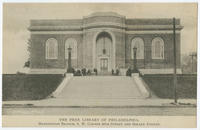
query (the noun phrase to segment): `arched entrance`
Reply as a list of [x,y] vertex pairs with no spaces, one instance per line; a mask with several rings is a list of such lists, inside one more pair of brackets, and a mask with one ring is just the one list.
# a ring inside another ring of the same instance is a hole
[[98,71],[102,74],[105,74],[110,73],[111,69],[112,69],[111,64],[112,64],[113,52],[112,46],[113,42],[111,35],[107,32],[102,32],[98,34],[96,38],[96,63]]

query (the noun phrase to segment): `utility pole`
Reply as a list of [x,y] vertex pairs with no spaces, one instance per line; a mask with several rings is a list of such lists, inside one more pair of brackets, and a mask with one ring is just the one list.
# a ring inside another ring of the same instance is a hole
[[174,52],[174,72],[173,77],[174,91],[174,102],[177,103],[177,82],[176,67],[176,28],[175,23],[176,25],[175,21],[176,21],[174,17],[173,19],[173,38]]

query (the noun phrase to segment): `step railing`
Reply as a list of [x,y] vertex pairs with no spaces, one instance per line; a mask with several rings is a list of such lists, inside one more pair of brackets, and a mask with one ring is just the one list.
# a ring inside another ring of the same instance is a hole
[[138,73],[132,73],[132,76],[135,82],[141,93],[144,98],[149,98],[150,97],[150,93],[149,92],[146,88],[142,78],[140,77]]

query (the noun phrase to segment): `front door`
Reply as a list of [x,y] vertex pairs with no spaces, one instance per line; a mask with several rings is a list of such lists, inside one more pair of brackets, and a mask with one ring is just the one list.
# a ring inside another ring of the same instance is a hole
[[108,72],[108,59],[106,58],[101,58],[100,61],[100,68],[101,72]]

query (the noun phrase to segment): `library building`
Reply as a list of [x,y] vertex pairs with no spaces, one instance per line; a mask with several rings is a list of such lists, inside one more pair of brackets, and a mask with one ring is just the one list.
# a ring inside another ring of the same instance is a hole
[[[101,73],[109,73],[113,70],[118,69],[122,72],[133,66],[134,62],[134,48],[137,48],[136,52],[137,68],[150,73],[161,72],[165,73],[173,69],[174,54],[173,39],[173,18],[155,18],[157,19],[149,18],[142,19],[134,18],[127,18],[124,16],[114,12],[96,12],[78,19],[38,19],[30,20],[30,25],[28,29],[30,32],[30,39],[31,43],[30,48],[30,73],[65,73],[68,67],[68,53],[70,47],[71,49],[71,66],[76,69],[86,68],[91,70],[96,69]],[[176,27],[176,52],[177,68],[180,68],[181,57],[181,53],[180,49],[181,45],[181,31],[183,27],[180,22],[180,19],[176,19],[175,23]]]

